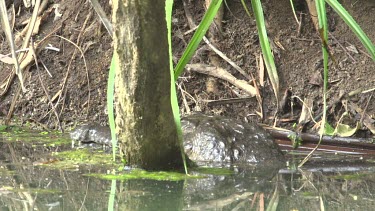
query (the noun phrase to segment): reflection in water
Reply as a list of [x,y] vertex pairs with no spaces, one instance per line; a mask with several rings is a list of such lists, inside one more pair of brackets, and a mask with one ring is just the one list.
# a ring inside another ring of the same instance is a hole
[[[272,206],[277,206],[277,210],[319,210],[323,207],[327,210],[372,210],[375,205],[374,199],[375,189],[375,168],[373,163],[353,156],[345,157],[337,155],[333,158],[323,153],[299,170],[295,170],[264,165],[260,166],[243,166],[229,167],[233,173],[223,175],[206,173],[202,179],[190,179],[183,181],[160,181],[140,179],[117,181],[113,206],[115,210],[255,210]],[[49,167],[36,165],[36,161],[44,160],[48,164],[50,153],[61,150],[62,146],[49,147],[43,146],[42,138],[40,143],[28,144],[17,139],[13,141],[0,141],[0,210],[107,210],[111,186],[111,181],[102,180],[84,175],[88,173],[105,173],[114,167],[95,165],[77,165],[68,169],[57,169],[52,167],[60,161],[53,162]],[[203,174],[202,171],[192,171],[192,174]],[[294,157],[290,161],[301,159]]]

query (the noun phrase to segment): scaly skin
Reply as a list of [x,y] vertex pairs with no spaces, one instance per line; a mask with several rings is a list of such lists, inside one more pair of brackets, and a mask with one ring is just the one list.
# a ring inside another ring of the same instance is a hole
[[[184,117],[181,122],[183,131],[184,144],[184,150],[189,159],[195,162],[234,163],[283,163],[284,157],[277,145],[273,142],[272,138],[264,129],[257,125],[252,123],[247,123],[234,119],[217,116],[210,116],[199,114]],[[86,143],[91,142],[111,146],[111,133],[109,128],[95,124],[87,124],[78,127],[70,133],[72,139]]]

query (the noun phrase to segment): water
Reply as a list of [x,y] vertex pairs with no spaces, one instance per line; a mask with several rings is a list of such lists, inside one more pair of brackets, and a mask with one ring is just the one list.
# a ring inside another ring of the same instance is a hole
[[[295,171],[293,167],[306,153],[289,153],[288,158],[289,167],[285,167],[281,169],[271,165],[253,166],[249,165],[243,166],[229,167],[230,171],[210,171],[206,173],[201,170],[190,173],[194,175],[203,175],[205,178],[168,181],[147,179],[105,180],[86,175],[90,173],[97,173],[106,174],[118,170],[120,165],[110,165],[110,153],[107,157],[104,152],[98,152],[98,157],[90,150],[72,150],[78,154],[71,153],[65,154],[60,152],[72,149],[71,143],[67,136],[59,134],[46,134],[19,132],[12,132],[12,136],[5,134],[0,135],[0,210],[108,210],[111,186],[116,187],[113,207],[114,210],[261,210],[273,207],[278,210],[373,210],[375,206],[375,169],[374,158],[361,155],[317,154],[302,168]],[[101,165],[97,163],[97,159],[102,159]],[[126,174],[125,170],[120,174]]]

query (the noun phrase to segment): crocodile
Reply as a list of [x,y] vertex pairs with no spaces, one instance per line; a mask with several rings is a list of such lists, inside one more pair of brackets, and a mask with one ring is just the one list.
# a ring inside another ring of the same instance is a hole
[[[271,136],[261,127],[254,123],[246,123],[240,120],[219,116],[212,116],[200,114],[193,114],[182,118],[181,122],[183,134],[183,144],[185,152],[189,159],[195,162],[208,162],[231,163],[256,163],[279,162],[284,162],[284,155],[273,140]],[[70,133],[71,139],[86,143],[96,143],[111,146],[111,135],[109,127],[99,125],[95,124],[86,124],[79,126]]]

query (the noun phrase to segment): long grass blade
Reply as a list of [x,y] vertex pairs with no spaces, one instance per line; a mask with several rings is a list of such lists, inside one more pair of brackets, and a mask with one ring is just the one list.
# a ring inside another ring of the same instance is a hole
[[117,181],[116,180],[112,180],[111,184],[110,195],[109,193],[108,204],[108,211],[111,211],[116,210],[115,207],[115,203],[116,189],[116,185]]
[[250,13],[248,8],[244,0],[241,0],[241,3],[246,13],[249,17],[251,17],[251,13]]
[[170,71],[170,76],[171,82],[170,80],[171,91],[170,96],[171,94],[171,104],[173,116],[177,131],[178,140],[180,147],[181,154],[183,161],[185,172],[188,175],[188,171],[186,161],[183,144],[183,140],[181,124],[180,117],[178,102],[174,76],[175,74],[173,68],[172,54],[171,29],[172,12],[173,4],[173,0],[166,0],[165,2],[166,18],[168,34],[168,44]]
[[327,17],[325,1],[323,0],[316,0],[316,9],[317,9],[320,34],[322,42],[323,62],[324,72],[323,76],[324,80],[323,93],[323,113],[321,130],[320,135],[322,137],[326,120],[326,110],[327,106],[326,101],[326,97],[328,86],[328,60],[329,56],[328,41],[328,28]]
[[266,211],[276,211],[280,200],[279,199],[279,194],[280,196],[278,185],[277,187],[277,183],[276,182],[276,187],[268,204]]
[[177,80],[179,76],[182,72],[183,71],[185,66],[190,60],[194,54],[199,44],[203,38],[208,29],[217,13],[222,3],[222,0],[212,0],[210,5],[207,10],[201,22],[193,36],[182,56],[177,65],[174,72],[174,79]]
[[337,0],[326,0],[326,1],[339,15],[351,29],[356,35],[370,54],[371,55],[373,60],[375,61],[375,49],[374,45],[368,37],[357,23],[353,18]]
[[316,8],[318,16],[319,33],[320,33],[322,45],[323,59],[324,74],[323,75],[324,80],[323,91],[323,114],[321,123],[320,134],[320,139],[316,147],[299,163],[298,167],[302,167],[309,159],[315,151],[319,146],[322,140],[322,137],[324,133],[326,122],[327,99],[328,79],[328,60],[329,56],[328,41],[328,28],[326,10],[325,4],[325,0],[316,0],[315,3]]
[[267,72],[269,76],[276,98],[277,104],[278,106],[279,96],[279,80],[277,71],[272,52],[270,46],[265,25],[265,21],[264,19],[262,6],[260,0],[251,0],[253,11],[255,15],[259,38],[262,51],[267,69]]
[[297,17],[294,5],[293,0],[290,0],[290,2],[293,14],[295,19],[298,24],[300,24],[300,23]]

